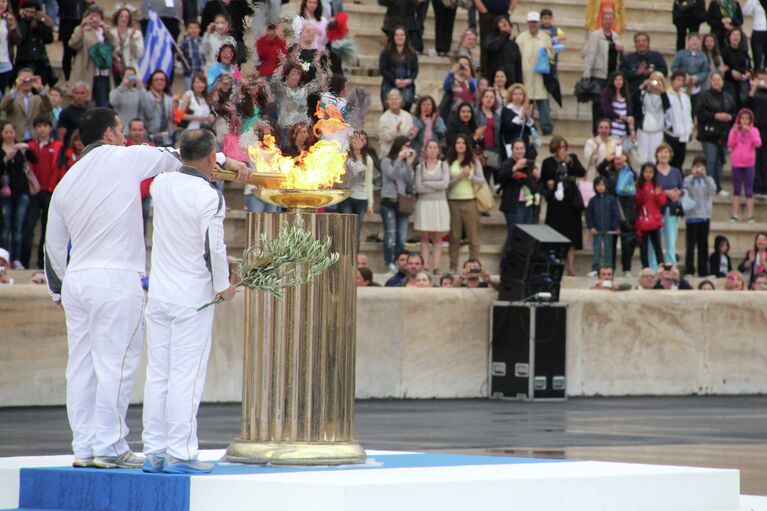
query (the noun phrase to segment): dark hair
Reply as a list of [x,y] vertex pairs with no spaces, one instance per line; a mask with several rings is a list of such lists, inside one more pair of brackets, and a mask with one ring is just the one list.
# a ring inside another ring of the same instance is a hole
[[93,13],[98,13],[102,18],[103,20],[104,14],[103,9],[95,3],[90,5],[85,9],[84,15],[87,16]]
[[686,78],[686,74],[685,72],[680,70],[676,70],[671,73],[670,77],[670,81],[672,81],[679,77]]
[[339,74],[335,74],[330,78],[328,86],[328,90],[332,95],[337,96],[343,91],[347,83],[347,79],[343,75]]
[[203,82],[207,86],[203,87],[202,96],[207,104],[209,104],[209,98],[206,75],[201,72],[197,72],[192,75],[192,79],[190,83],[191,83],[192,87],[191,88],[192,94],[196,96],[193,86],[194,86],[194,82],[198,80]]
[[653,172],[653,176],[650,182],[651,182],[653,186],[657,186],[657,173],[658,173],[656,165],[650,162],[645,162],[641,167],[637,180],[637,188],[643,187],[646,182],[644,176],[644,170],[647,168],[651,168]]
[[397,136],[394,140],[389,151],[386,156],[388,158],[393,162],[396,160],[400,152],[405,145],[411,141],[407,136]]
[[600,118],[594,125],[594,132],[593,130],[594,135],[598,135],[598,129],[600,124],[605,123],[607,123],[610,128],[611,132],[612,130],[612,122],[610,119],[606,118]]
[[299,70],[301,74],[300,83],[304,82],[305,73],[303,69],[299,63],[295,62],[287,62],[283,68],[282,79],[285,82],[291,71],[295,69]]
[[300,151],[296,144],[296,140],[297,136],[301,129],[307,129],[308,137],[306,142],[307,146],[311,144],[313,136],[313,131],[311,126],[308,121],[300,121],[288,127],[288,142],[290,146],[295,148]]
[[455,62],[458,63],[462,60],[464,60],[468,63],[467,67],[469,71],[470,77],[475,78],[476,78],[475,73],[474,67],[472,64],[471,60],[468,56],[464,55],[461,55],[456,58]]
[[108,128],[116,129],[119,118],[116,112],[108,108],[98,107],[86,111],[81,117],[79,130],[82,143],[86,146],[103,139],[106,131]]
[[539,14],[541,18],[545,16],[549,16],[553,17],[553,13],[551,9],[545,8],[541,10]]
[[648,33],[643,31],[638,31],[640,32],[635,33],[633,37],[634,42],[636,42],[637,38],[641,37],[642,36],[646,37],[648,41],[649,44],[650,40],[650,37]]
[[767,237],[767,232],[760,232],[756,234],[754,240],[754,249],[755,253],[757,249],[756,245],[756,242],[759,238],[761,236]]
[[185,26],[188,28],[190,25],[194,25],[201,26],[200,22],[196,20],[193,19],[185,22]]
[[134,118],[129,121],[128,126],[129,129],[135,122],[141,122],[144,126],[146,130],[146,125],[145,121],[141,118]]
[[593,188],[596,193],[597,185],[601,183],[605,184],[606,187],[607,185],[607,181],[602,175],[595,177],[593,181]]
[[628,81],[626,77],[623,73],[619,71],[614,71],[609,77],[604,89],[607,93],[610,99],[615,99],[617,95],[618,91],[615,87],[614,82],[616,77],[621,76],[623,79],[623,85],[620,90],[620,92],[623,97],[627,102],[631,100],[631,96],[629,92],[628,85]]
[[[410,38],[405,27],[401,25],[397,25],[390,32],[385,50],[390,53],[392,60],[396,61],[400,61],[404,59],[410,62],[414,61],[416,58],[416,54],[410,43]],[[397,30],[402,30],[404,33],[406,38],[402,53],[398,53],[394,39],[394,35]]]
[[438,107],[433,97],[429,95],[424,95],[419,98],[415,105],[413,116],[419,118],[421,115],[421,105],[426,101],[430,101],[432,105],[432,116],[439,116]]
[[454,282],[454,276],[450,273],[444,273],[440,278],[439,283],[441,287],[445,280],[449,280],[452,282]]
[[189,161],[199,161],[206,157],[212,152],[216,150],[216,140],[215,136],[211,131],[204,129],[194,129],[190,130],[185,130],[180,137],[179,152],[182,160]]
[[410,256],[411,254],[412,253],[408,250],[400,250],[402,251],[397,252],[395,256],[395,261],[399,259],[402,255],[405,255]]
[[112,23],[116,28],[119,16],[123,12],[127,12],[129,16],[128,27],[131,27],[133,23],[133,14],[129,9],[125,7],[121,7],[116,10],[113,14],[111,19]]
[[422,255],[420,253],[414,252],[415,253],[411,253],[408,257],[408,259],[413,257],[417,257],[419,258],[422,265],[424,264],[424,260]]
[[705,285],[710,285],[712,289],[716,290],[714,283],[711,281],[706,279],[706,280],[701,281],[698,286],[698,290],[702,290]]
[[2,132],[3,131],[5,127],[9,125],[13,127],[15,132],[15,127],[12,122],[7,120],[2,120],[4,121],[0,121],[0,132]]
[[[708,58],[711,61],[718,66],[721,62],[721,53],[719,47],[718,41],[714,34],[710,33],[706,33],[702,38],[701,50]],[[705,40],[710,37],[713,41],[714,45],[710,53],[708,51],[705,46]]]
[[[367,159],[369,150],[369,138],[366,132],[360,129],[355,131],[353,135],[361,135],[365,137],[365,143],[360,151],[363,163],[367,163]],[[354,154],[351,142],[350,144],[349,142],[348,157],[349,160],[354,160]]]
[[458,133],[455,137],[448,150],[447,155],[447,161],[448,165],[452,165],[458,158],[457,152],[455,148],[456,144],[459,139],[463,140],[466,145],[466,150],[464,154],[463,159],[459,162],[461,166],[473,165],[474,161],[473,145],[470,137],[462,133]]
[[35,117],[33,121],[33,127],[37,127],[38,125],[42,125],[44,124],[49,126],[53,126],[52,120],[50,116],[49,116],[42,115]]
[[603,265],[599,267],[598,272],[597,274],[599,275],[602,271],[603,270],[609,270],[612,272],[614,272],[614,270],[613,266],[607,265]]
[[549,146],[549,150],[551,154],[556,154],[562,142],[566,144],[569,151],[569,144],[565,138],[558,135],[552,136]]
[[505,20],[511,26],[510,18],[506,15],[502,14],[503,15],[499,15],[494,18],[493,23],[494,33],[496,34],[500,33],[500,28],[499,30],[498,25],[501,20]]
[[693,167],[702,164],[705,168],[707,165],[707,161],[705,157],[701,155],[700,156],[696,156],[693,160],[692,165]]
[[218,51],[216,55],[216,61],[221,64],[221,55],[223,51],[227,48],[229,48],[232,52],[232,61],[234,62],[236,58],[236,50],[234,45],[230,43],[226,43],[222,44]]
[[463,262],[462,268],[465,268],[468,264],[472,263],[476,263],[479,264],[480,267],[482,267],[482,265],[480,261],[478,259],[474,258],[470,258]]
[[166,83],[164,91],[166,94],[170,94],[171,88],[171,84],[166,73],[160,69],[156,69],[149,76],[147,84],[147,88],[151,88],[151,84],[154,79],[155,75],[161,74],[165,79],[165,83]]
[[373,273],[369,268],[365,267],[359,268],[358,266],[357,270],[364,281],[368,283],[372,283],[373,281]]
[[727,45],[730,45],[730,37],[735,31],[739,32],[741,36],[741,40],[739,44],[738,49],[747,49],[747,39],[743,30],[741,27],[733,27],[732,29],[728,30],[725,36],[724,41]]
[[57,86],[53,86],[49,88],[49,92],[51,91],[55,91],[62,95],[63,97],[63,92],[61,88]]
[[[319,0],[317,0],[317,6],[314,13],[314,16],[317,21],[321,21],[323,12],[322,2]],[[300,6],[298,14],[301,17],[303,17],[305,9],[306,9],[308,0],[302,0]]]

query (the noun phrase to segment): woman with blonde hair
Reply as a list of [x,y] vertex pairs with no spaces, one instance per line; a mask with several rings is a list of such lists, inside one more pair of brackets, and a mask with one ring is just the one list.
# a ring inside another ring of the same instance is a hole
[[724,290],[733,291],[745,291],[747,288],[745,280],[742,273],[736,270],[731,270],[733,271],[728,272],[725,281]]
[[637,88],[632,97],[634,114],[637,131],[637,142],[641,152],[648,161],[655,163],[655,151],[663,141],[665,122],[665,113],[671,106],[666,90],[665,77],[661,72],[655,71]]
[[529,104],[527,92],[524,86],[518,82],[510,86],[507,93],[506,100],[507,104],[501,109],[500,128],[501,148],[505,150],[501,152],[503,160],[511,157],[511,144],[518,139],[523,141],[527,150],[527,156],[534,160],[534,156],[530,151],[530,142],[531,132],[534,128],[533,110],[533,106]]

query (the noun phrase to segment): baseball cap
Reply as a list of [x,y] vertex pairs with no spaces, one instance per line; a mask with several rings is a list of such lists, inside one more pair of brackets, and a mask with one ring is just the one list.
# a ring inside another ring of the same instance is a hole
[[0,260],[4,260],[6,264],[10,263],[10,257],[9,253],[6,249],[2,248],[0,248]]
[[532,11],[527,14],[527,22],[540,22],[540,15],[537,11]]

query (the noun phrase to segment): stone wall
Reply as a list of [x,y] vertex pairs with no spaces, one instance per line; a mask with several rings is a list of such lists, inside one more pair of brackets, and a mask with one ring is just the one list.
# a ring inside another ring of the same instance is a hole
[[[561,300],[570,304],[568,323],[568,393],[572,396],[590,396],[766,393],[767,389],[767,293],[705,292],[637,292],[615,293],[580,290],[563,290]],[[395,289],[372,288],[360,290],[358,297],[357,346],[357,398],[454,398],[487,396],[489,305],[497,295],[487,290]],[[43,288],[20,285],[0,287],[0,406],[55,405],[65,403],[66,342],[63,313],[52,304]],[[234,302],[217,307],[213,346],[203,400],[207,402],[240,400],[244,300],[239,296]],[[132,400],[139,402],[142,394],[144,365],[137,374]]]

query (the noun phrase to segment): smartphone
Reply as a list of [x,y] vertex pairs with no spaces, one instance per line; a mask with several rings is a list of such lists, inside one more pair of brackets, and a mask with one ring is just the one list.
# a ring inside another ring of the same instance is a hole
[[469,268],[469,273],[473,273],[476,274],[481,273],[481,269],[477,268],[471,268],[470,270]]
[[608,280],[606,280],[602,282],[602,286],[605,288],[612,288],[613,284],[612,281]]
[[620,156],[623,154],[623,150],[622,145],[618,145],[616,148],[615,153],[616,156]]
[[663,267],[665,271],[671,271],[673,267],[673,265],[669,264],[663,264]]

